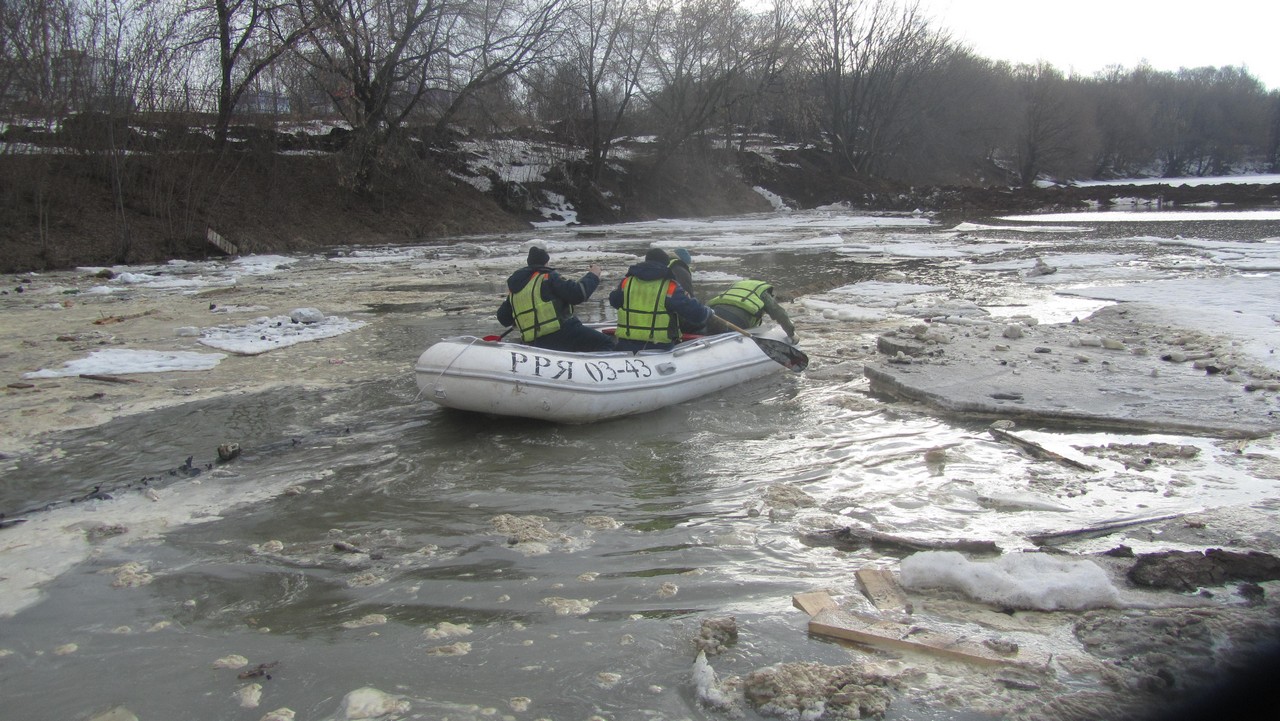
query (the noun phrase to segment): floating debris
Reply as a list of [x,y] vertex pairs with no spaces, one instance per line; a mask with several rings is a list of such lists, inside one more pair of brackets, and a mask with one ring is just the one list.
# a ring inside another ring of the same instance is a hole
[[699,635],[694,643],[701,653],[712,656],[717,655],[726,648],[735,644],[738,637],[738,630],[735,617],[704,620],[701,625]]
[[471,643],[459,641],[452,644],[433,647],[427,650],[428,655],[435,656],[459,656],[469,654],[472,647]]
[[439,639],[464,636],[472,634],[472,630],[469,624],[455,624],[448,622],[441,622],[434,627],[426,629],[423,633],[424,637],[430,639]]
[[235,692],[234,696],[242,708],[256,708],[260,705],[262,694],[262,686],[256,682],[242,687]]
[[272,662],[262,663],[251,669],[238,674],[238,679],[243,680],[254,678],[264,678],[269,680],[273,677],[267,672],[280,664],[277,660]]
[[154,580],[154,576],[146,570],[145,566],[136,562],[129,562],[124,565],[107,570],[115,575],[112,586],[116,588],[127,588],[138,587],[150,584]]
[[549,597],[541,600],[540,603],[545,606],[549,606],[554,610],[556,615],[583,615],[589,612],[598,602],[587,599],[572,599],[557,597]]
[[355,629],[378,625],[385,625],[388,621],[387,615],[381,614],[369,614],[359,619],[345,622],[340,624],[342,628],[349,629]]
[[343,717],[349,721],[354,721],[366,719],[376,719],[381,717],[407,713],[411,708],[411,703],[401,697],[393,696],[372,687],[362,687],[348,693],[342,700]]
[[248,665],[249,661],[246,657],[238,655],[230,655],[225,657],[220,658],[214,662],[213,667],[221,669],[232,669],[241,668]]

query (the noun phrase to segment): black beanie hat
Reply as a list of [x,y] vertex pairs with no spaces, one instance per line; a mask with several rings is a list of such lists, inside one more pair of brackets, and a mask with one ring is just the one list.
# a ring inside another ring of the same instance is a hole
[[669,257],[667,253],[660,248],[652,248],[646,253],[645,258],[646,261],[654,261],[666,265],[669,261]]
[[546,250],[538,246],[532,246],[529,250],[527,258],[527,265],[532,267],[543,266],[549,262],[550,256]]

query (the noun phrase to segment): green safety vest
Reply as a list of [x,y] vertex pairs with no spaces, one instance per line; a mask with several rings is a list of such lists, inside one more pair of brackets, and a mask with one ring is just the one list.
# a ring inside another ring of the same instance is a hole
[[559,330],[561,326],[561,315],[556,303],[542,299],[542,284],[550,275],[544,271],[535,271],[528,282],[518,291],[508,293],[516,325],[520,328],[522,341],[529,342]]
[[618,321],[616,337],[639,342],[662,343],[674,342],[679,336],[678,325],[673,314],[666,309],[666,298],[673,294],[678,284],[669,278],[642,280],[634,276],[628,276],[622,280],[623,301],[618,311]]
[[773,286],[767,282],[755,280],[744,280],[736,283],[728,289],[707,302],[708,306],[725,305],[741,309],[756,321],[760,321],[764,312],[764,305],[763,294],[772,290]]

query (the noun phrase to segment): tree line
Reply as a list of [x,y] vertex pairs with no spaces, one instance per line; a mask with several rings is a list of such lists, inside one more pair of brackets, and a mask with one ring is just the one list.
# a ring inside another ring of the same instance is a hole
[[482,133],[522,126],[548,127],[585,152],[584,180],[599,179],[622,137],[653,136],[654,161],[714,148],[745,148],[759,134],[829,150],[844,174],[914,183],[1033,183],[1039,178],[1071,179],[1280,171],[1280,90],[1269,90],[1242,67],[1183,68],[1177,71],[1116,67],[1089,77],[1067,74],[1048,64],[1017,65],[978,56],[928,17],[914,0],[776,0],[768,7],[739,0],[7,0],[0,5],[0,110],[12,117],[52,122],[86,110],[124,118],[158,114],[207,118],[216,142],[225,145],[234,125],[250,117],[341,120],[351,129],[347,147],[352,187],[367,187],[376,167],[404,147],[409,129]]

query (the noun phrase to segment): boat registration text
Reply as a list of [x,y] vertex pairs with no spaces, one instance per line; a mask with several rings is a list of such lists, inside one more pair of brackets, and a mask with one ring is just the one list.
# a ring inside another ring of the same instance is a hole
[[608,382],[624,379],[635,379],[648,378],[653,375],[653,370],[644,360],[633,358],[618,359],[580,360],[563,359],[516,351],[511,351],[511,373],[555,380],[573,380],[576,367],[594,382]]

